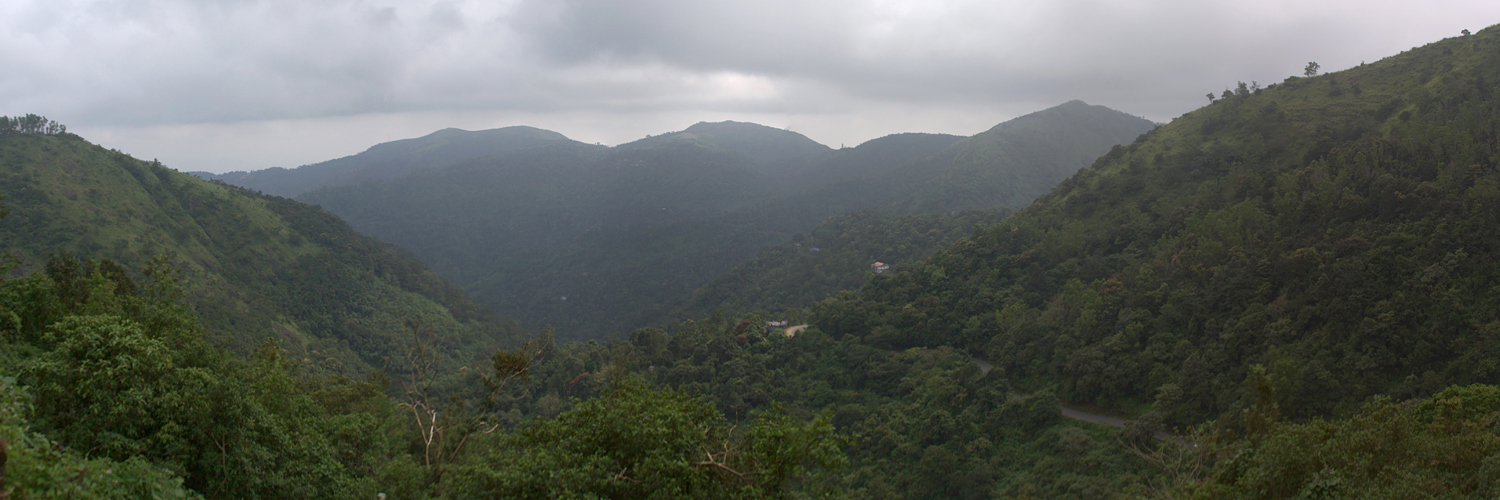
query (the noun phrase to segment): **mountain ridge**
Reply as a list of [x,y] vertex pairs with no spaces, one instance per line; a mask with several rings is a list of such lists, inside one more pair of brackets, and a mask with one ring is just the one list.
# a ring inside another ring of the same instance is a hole
[[1490,207],[1496,195],[1500,117],[1500,31],[1493,27],[1471,36],[1451,38],[1352,69],[1234,93],[1114,149],[1002,224],[980,231],[919,265],[871,281],[857,294],[823,302],[813,322],[893,348],[946,344],[986,353],[998,371],[1036,386],[1055,384],[1061,397],[1108,406],[1155,409],[1169,425],[1188,425],[1223,416],[1231,425],[1256,402],[1243,391],[1263,368],[1282,416],[1300,418],[1349,412],[1374,394],[1419,398],[1456,383],[1491,381],[1498,371],[1482,360],[1497,348],[1483,340],[1500,325],[1491,291],[1500,281],[1500,268],[1491,256],[1500,245],[1500,220]]
[[[553,324],[562,338],[589,338],[641,326],[670,312],[688,293],[768,247],[813,228],[829,217],[866,208],[888,208],[913,195],[938,196],[968,179],[922,184],[951,165],[920,160],[967,141],[977,143],[1012,133],[1010,128],[967,139],[937,134],[893,135],[836,151],[794,132],[751,123],[701,122],[682,130],[610,148],[571,144],[512,151],[411,173],[398,181],[386,180],[310,191],[298,197],[343,216],[358,230],[408,248],[479,301],[531,325]],[[1154,125],[1123,113],[1077,102],[1064,107],[1082,110],[1016,118],[1014,130],[1054,130],[1058,136],[1033,149],[991,144],[966,156],[969,172],[1027,170],[1047,155],[1070,155],[1054,162],[1082,169],[1096,156]],[[965,206],[941,206],[941,213],[959,209],[1022,206],[1039,192],[1012,190],[1012,196],[968,197]],[[1068,121],[1102,121],[1096,128],[1120,129],[1116,135],[1073,133],[1090,127]],[[590,152],[549,157],[561,147]],[[929,208],[912,204],[903,214]]]
[[239,171],[216,174],[205,172],[189,172],[201,178],[221,181],[269,194],[291,198],[314,189],[352,184],[372,180],[396,178],[424,168],[434,168],[469,159],[560,143],[578,143],[559,133],[529,126],[510,126],[501,128],[473,131],[448,127],[420,137],[380,143],[354,155],[288,169],[279,167],[246,172]]

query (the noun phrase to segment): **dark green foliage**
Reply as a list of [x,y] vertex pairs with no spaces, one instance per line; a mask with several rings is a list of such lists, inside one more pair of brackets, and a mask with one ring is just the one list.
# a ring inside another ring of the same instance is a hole
[[776,407],[802,422],[824,415],[839,433],[848,435],[848,467],[829,476],[828,483],[861,498],[988,498],[999,495],[1028,495],[1061,498],[1121,498],[1144,487],[1145,464],[1127,455],[1113,440],[1112,433],[1062,418],[1056,397],[1050,390],[1012,398],[1007,382],[995,374],[984,376],[968,356],[949,348],[887,351],[848,336],[835,341],[814,327],[787,339],[780,330],[766,332],[762,316],[713,316],[672,326],[671,332],[654,328],[636,330],[627,340],[565,344],[543,356],[533,368],[533,382],[518,391],[517,411],[542,417],[569,411],[568,397],[589,397],[606,391],[615,381],[635,376],[702,397],[730,419],[740,421]]
[[[1500,268],[1492,258],[1500,248],[1500,187],[1499,126],[1500,32],[1492,29],[1335,74],[1294,81],[1223,101],[1184,116],[1105,156],[1017,215],[891,277],[872,280],[856,295],[834,297],[815,308],[810,321],[835,336],[850,335],[891,347],[953,345],[985,353],[1000,371],[1027,387],[1055,383],[1063,399],[1136,409],[1154,403],[1176,426],[1246,410],[1241,388],[1253,365],[1263,365],[1283,416],[1296,419],[1354,411],[1372,395],[1416,396],[1435,392],[1451,384],[1496,381],[1494,334],[1500,326]],[[1356,85],[1363,90],[1330,97],[1331,85]]]
[[67,134],[65,125],[35,114],[13,117],[0,116],[0,136],[18,134],[62,135]]
[[30,499],[43,499],[47,498],[101,500],[124,498],[189,499],[202,497],[182,485],[182,477],[138,457],[120,461],[85,454],[59,446],[46,436],[32,429],[28,417],[31,402],[36,399],[7,376],[0,376],[0,454],[5,457],[1,461],[0,490],[7,498]]
[[[151,282],[137,287],[117,264],[55,256],[47,266],[49,272],[7,282],[0,289],[0,301],[6,309],[26,312],[20,332],[0,347],[8,359],[16,360],[17,381],[34,395],[30,420],[35,428],[68,449],[128,465],[148,461],[185,479],[182,484],[208,496],[243,498],[328,498],[360,494],[359,480],[340,464],[329,438],[333,434],[327,413],[301,392],[283,364],[268,359],[246,364],[210,346],[192,314],[173,300],[171,275],[154,271]],[[67,452],[43,459],[43,467],[55,460],[70,460]],[[121,470],[145,475],[137,464]]]
[[808,475],[840,465],[843,457],[827,417],[804,424],[774,412],[761,415],[738,432],[711,406],[678,391],[653,389],[641,381],[628,379],[613,385],[603,397],[584,402],[553,420],[539,422],[515,433],[473,466],[454,470],[451,495],[463,498],[557,498],[574,497],[635,498],[781,498],[796,497]]
[[1489,385],[1454,386],[1426,399],[1397,403],[1383,397],[1365,405],[1356,416],[1332,420],[1315,419],[1301,424],[1282,423],[1242,440],[1204,442],[1199,453],[1209,456],[1215,465],[1196,481],[1174,489],[1173,497],[1256,499],[1295,498],[1353,498],[1370,499],[1423,498],[1492,498],[1500,492],[1500,389]]

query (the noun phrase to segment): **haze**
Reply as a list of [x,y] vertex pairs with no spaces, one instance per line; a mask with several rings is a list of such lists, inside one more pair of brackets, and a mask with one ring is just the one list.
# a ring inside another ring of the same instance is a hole
[[1317,60],[1326,72],[1342,69],[1500,21],[1500,4],[1487,1],[1051,1],[1045,2],[868,0],[720,2],[677,0],[458,1],[24,0],[0,4],[0,114],[43,113],[93,141],[182,170],[228,171],[297,166],[352,154],[379,142],[418,136],[446,127],[481,129],[520,124],[548,128],[582,141],[615,144],[705,121],[736,120],[789,128],[835,148],[906,130],[971,135],[1007,119],[1076,98],[1164,122],[1207,103],[1204,95],[1243,82],[1277,83]]

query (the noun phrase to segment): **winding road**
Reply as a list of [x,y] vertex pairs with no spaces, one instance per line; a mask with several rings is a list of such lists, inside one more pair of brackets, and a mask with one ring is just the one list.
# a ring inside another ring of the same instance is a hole
[[[1099,424],[1122,428],[1126,427],[1126,421],[1120,418],[1088,412],[1062,405],[1061,413],[1064,417]],[[983,374],[987,375],[993,368],[992,364],[971,355],[971,359]],[[1176,439],[1172,434],[1160,431],[1153,431],[1153,437],[1158,440]],[[1011,400],[1023,398],[1023,394],[1013,392],[1009,394]]]

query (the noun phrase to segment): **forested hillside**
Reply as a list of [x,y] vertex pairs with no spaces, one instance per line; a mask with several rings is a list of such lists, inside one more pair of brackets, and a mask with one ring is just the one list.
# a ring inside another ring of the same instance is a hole
[[268,339],[275,339],[296,358],[319,369],[350,374],[365,373],[402,360],[403,345],[409,335],[408,320],[428,321],[450,338],[448,348],[476,351],[518,341],[523,334],[512,324],[479,307],[401,249],[360,235],[329,213],[288,199],[259,195],[237,187],[212,183],[88,143],[73,134],[17,134],[0,136],[0,190],[12,212],[0,224],[0,250],[21,260],[15,272],[23,275],[46,269],[55,284],[70,279],[61,274],[76,260],[110,259],[133,271],[124,274],[137,277],[149,262],[160,257],[164,266],[180,270],[188,302],[214,340],[244,355]]
[[989,208],[1020,209],[1090,163],[1102,153],[1096,147],[1127,143],[1156,126],[1147,120],[1076,100],[1008,121],[967,139],[898,173],[902,181],[912,189],[894,204],[893,209],[902,213],[934,213]]
[[700,122],[681,131],[652,136],[618,146],[619,150],[658,148],[665,145],[696,144],[702,147],[718,149],[740,156],[771,181],[784,189],[789,186],[818,181],[822,163],[835,154],[833,150],[797,133],[750,123],[726,121],[717,123]]
[[[17,498],[372,498],[470,498],[495,494],[489,475],[531,470],[587,476],[593,481],[549,481],[541,474],[509,479],[536,487],[534,498],[587,493],[632,497],[668,492],[720,498],[776,498],[802,490],[838,493],[820,475],[843,464],[841,444],[826,419],[807,421],[775,415],[727,420],[717,409],[682,392],[626,380],[603,388],[605,397],[523,430],[513,400],[495,397],[526,378],[553,341],[549,330],[530,343],[394,248],[356,234],[326,212],[291,201],[205,181],[90,144],[39,117],[0,132],[0,160],[5,168],[0,223],[8,259],[0,262],[0,494]],[[720,448],[713,463],[747,476],[728,477],[694,464],[700,452]],[[577,440],[590,429],[643,436],[635,442]],[[603,457],[579,446],[593,446],[620,467],[612,479],[590,474]],[[512,445],[528,449],[503,466],[489,462],[496,451]],[[629,420],[606,411],[623,405],[632,409]]]
[[855,296],[842,296],[819,305],[811,320],[833,335],[852,335],[891,349],[952,344],[986,357],[1009,378],[1027,387],[1055,386],[1064,399],[1160,413],[1168,424],[1183,425],[1218,418],[1234,421],[1253,403],[1241,397],[1255,367],[1264,367],[1281,415],[1298,418],[1349,413],[1373,395],[1427,396],[1453,384],[1497,381],[1500,267],[1494,259],[1500,243],[1500,91],[1500,31],[1492,28],[1475,35],[1453,38],[1342,72],[1288,80],[1273,86],[1246,85],[1205,107],[1114,150],[1008,221],[978,232],[925,262],[873,280]]
[[[1150,121],[1111,109],[1075,100],[1001,123],[984,132],[950,142],[952,135],[904,134],[870,141],[829,162],[827,182],[808,185],[786,200],[781,208],[821,214],[825,217],[867,208],[877,208],[900,214],[928,214],[988,208],[1021,209],[1115,145],[1127,143],[1156,127]],[[904,156],[924,145],[946,144],[921,156]],[[875,153],[901,159],[897,161],[880,161]]]
[[[562,338],[594,338],[656,322],[687,301],[690,293],[770,247],[835,215],[868,208],[896,208],[906,213],[1023,206],[1044,189],[1114,146],[1154,126],[1143,119],[1077,101],[1019,118],[969,139],[926,134],[902,134],[835,151],[792,132],[746,123],[705,123],[612,148],[571,143],[523,150],[414,173],[401,179],[311,191],[298,198],[337,213],[359,231],[405,247],[485,305],[532,328],[552,323]],[[1005,186],[983,196],[957,195],[973,186]],[[919,200],[942,198],[951,190],[956,204],[934,205]]]
[[788,308],[804,308],[844,290],[858,289],[873,273],[872,264],[879,262],[896,269],[919,262],[980,227],[998,223],[1009,214],[1009,210],[977,210],[953,214],[896,216],[877,210],[866,210],[829,218],[806,235],[799,233],[786,242],[763,250],[755,259],[743,263],[694,292],[686,303],[673,312],[670,318],[683,319],[706,316],[714,310],[778,312]]

